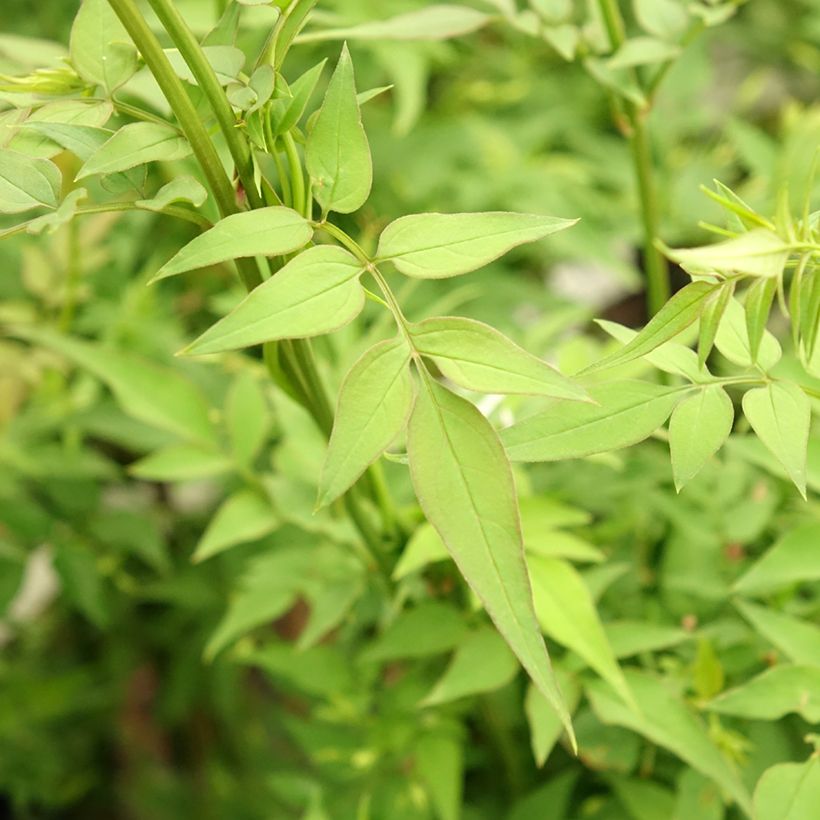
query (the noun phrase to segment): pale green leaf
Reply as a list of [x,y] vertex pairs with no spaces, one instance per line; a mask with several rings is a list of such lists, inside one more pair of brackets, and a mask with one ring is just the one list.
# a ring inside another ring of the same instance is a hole
[[43,233],[50,234],[70,222],[75,216],[78,210],[80,202],[84,201],[89,196],[86,188],[75,188],[68,193],[60,203],[56,209],[27,222],[26,227],[26,232],[32,235],[38,235]]
[[748,290],[745,304],[746,322],[752,362],[756,364],[768,320],[771,307],[778,285],[778,279],[759,279],[754,282]]
[[535,241],[572,226],[578,221],[540,215],[504,212],[446,214],[428,213],[402,217],[389,224],[381,234],[377,251],[378,261],[391,261],[399,271],[409,276],[420,278],[442,278],[463,274],[483,267],[517,246]]
[[196,562],[201,562],[236,545],[259,539],[276,529],[279,524],[279,520],[272,508],[269,500],[253,490],[241,490],[228,498],[217,510],[198,543],[192,558]]
[[441,40],[468,34],[483,27],[490,19],[488,15],[466,6],[446,4],[432,5],[385,20],[368,21],[354,26],[310,31],[299,38],[301,42],[330,40]]
[[[555,745],[559,740],[564,729],[560,718],[547,700],[534,685],[529,684],[525,698],[524,707],[530,732],[532,752],[536,763],[539,767],[544,765]],[[555,673],[570,714],[574,713],[580,699],[580,689],[575,679],[557,667]]]
[[719,384],[703,388],[677,405],[673,411],[669,425],[669,442],[675,486],[679,492],[687,482],[694,478],[711,457],[722,447],[730,433],[734,422],[734,405],[726,392]]
[[[104,125],[112,115],[113,107],[109,101],[94,102],[79,100],[58,100],[39,107],[27,116],[8,144],[8,148],[36,157],[50,158],[60,152],[62,144],[49,138],[43,128],[52,125],[76,125],[97,129]],[[0,146],[4,142],[0,138]]]
[[450,555],[440,536],[430,524],[424,523],[414,531],[392,573],[392,579],[398,580],[422,569],[430,564],[449,559]]
[[782,272],[789,254],[789,246],[774,232],[764,228],[760,228],[730,239],[711,245],[697,248],[673,250],[668,251],[669,257],[687,269],[696,272],[709,272],[716,271],[723,274],[735,273],[763,277],[778,277]]
[[304,251],[272,277],[252,291],[234,310],[204,333],[186,349],[185,353],[201,355],[248,347],[263,342],[292,338],[303,338],[327,333],[345,325],[358,315],[364,305],[364,294],[358,280],[362,272],[361,264],[351,254],[336,246],[316,246]]
[[313,231],[309,223],[297,212],[279,205],[231,215],[219,221],[214,227],[193,239],[160,269],[152,281],[196,269],[238,258],[281,255],[295,251],[302,247],[310,240]]
[[313,182],[313,193],[324,212],[351,213],[359,209],[368,198],[372,184],[372,164],[369,145],[362,123],[356,92],[353,65],[346,44],[343,49],[327,90],[323,104],[315,123],[308,136],[305,153],[307,170]]
[[530,571],[536,615],[543,630],[549,637],[570,649],[585,661],[615,689],[625,701],[635,706],[634,700],[607,639],[589,591],[581,577],[573,567],[565,561],[539,556],[530,556],[527,561]]
[[409,369],[410,349],[402,337],[384,341],[369,349],[353,366],[345,378],[341,388],[331,436],[319,483],[318,504],[322,506],[329,504],[345,492],[384,451],[404,428],[413,405],[413,384]]
[[658,38],[646,36],[639,36],[627,40],[608,61],[608,67],[614,70],[667,62],[678,57],[682,52],[681,47]]
[[[245,60],[245,54],[239,49],[230,45],[205,45],[202,50],[206,59],[213,69],[220,84],[225,86],[237,79],[243,67]],[[196,80],[190,68],[178,49],[165,49],[165,54],[178,77],[191,84],[196,85]]]
[[706,282],[693,282],[675,294],[637,335],[620,350],[590,367],[588,371],[621,365],[650,353],[664,343],[669,341],[695,322],[701,314],[706,299],[716,290],[717,286]]
[[753,720],[777,720],[790,713],[797,713],[810,723],[820,722],[820,666],[777,665],[717,697],[707,705],[712,711]]
[[111,138],[113,132],[103,128],[88,125],[73,123],[29,122],[24,130],[30,130],[38,133],[51,144],[74,153],[78,159],[85,161],[95,154],[104,143]]
[[433,706],[477,694],[493,691],[509,683],[518,671],[518,666],[515,657],[497,631],[489,627],[482,627],[468,634],[457,648],[445,672],[422,702],[423,706]]
[[227,395],[224,418],[232,451],[240,465],[250,466],[263,445],[270,428],[270,410],[264,392],[255,378],[246,372],[237,377]]
[[123,126],[84,163],[77,175],[76,179],[82,179],[95,174],[109,174],[126,170],[153,161],[171,161],[185,158],[191,154],[189,142],[172,127],[150,122],[136,122]]
[[463,575],[535,683],[559,713],[569,733],[571,725],[556,684],[535,615],[524,553],[514,482],[503,448],[494,430],[474,406],[444,389],[422,374],[422,384],[410,421],[408,435],[408,453],[413,484],[425,515],[437,530]]
[[199,207],[204,203],[208,195],[206,190],[197,180],[190,176],[180,176],[165,185],[150,199],[137,200],[135,204],[144,209],[155,211],[160,211],[173,203],[184,202]]
[[464,388],[480,392],[509,394],[518,393],[579,400],[586,400],[586,391],[566,378],[545,362],[533,356],[491,326],[470,319],[454,317],[440,317],[426,320],[410,327],[415,350],[433,359],[443,375]]
[[633,820],[660,820],[672,817],[675,803],[673,792],[653,780],[622,777],[618,777],[611,780],[613,791],[617,796],[619,803],[625,807]]
[[[752,367],[753,360],[744,309],[736,299],[731,298],[725,306],[714,340],[715,345],[723,356],[733,363],[743,367]],[[757,364],[765,371],[770,370],[781,359],[782,351],[777,339],[768,330],[764,330],[757,357]]]
[[624,658],[640,654],[666,649],[691,639],[691,634],[677,627],[663,625],[647,621],[616,621],[604,623],[604,630],[612,650],[617,658]]
[[797,385],[785,382],[773,382],[764,387],[753,389],[744,394],[742,405],[744,413],[758,437],[781,463],[805,499],[806,493],[806,462],[811,413],[810,401]]
[[784,535],[737,580],[733,590],[745,594],[760,595],[776,591],[793,584],[804,582],[812,583],[820,580],[820,524],[807,524],[791,530]]
[[223,453],[189,444],[171,445],[153,453],[130,465],[129,472],[136,477],[146,481],[173,482],[195,480],[217,476],[230,471],[232,467],[231,460]]
[[782,763],[772,766],[764,772],[757,784],[754,794],[754,820],[809,820],[814,817],[820,804],[820,758],[816,754],[804,763]]
[[666,421],[675,406],[685,395],[685,391],[637,381],[625,381],[596,385],[589,388],[589,394],[597,404],[593,405],[551,401],[547,409],[502,431],[501,437],[511,459],[517,461],[549,461],[573,458],[614,450],[634,444],[648,437]]
[[11,214],[23,212],[38,207],[56,208],[59,201],[61,178],[59,169],[50,160],[30,157],[4,148],[0,153],[0,213]]
[[290,95],[282,98],[274,98],[270,105],[271,126],[275,135],[279,135],[287,132],[299,122],[310,100],[327,61],[325,59],[299,77],[290,87]]
[[640,26],[649,33],[667,40],[675,40],[685,32],[688,22],[688,16],[683,4],[675,0],[633,0],[635,15]]
[[415,768],[424,783],[440,820],[460,820],[462,803],[464,756],[461,742],[450,735],[425,733],[417,743],[414,756]]
[[593,681],[586,688],[593,710],[603,723],[620,726],[634,731],[673,753],[685,763],[714,781],[734,799],[748,816],[752,813],[750,796],[734,767],[713,742],[701,721],[658,677],[646,672],[626,671],[626,679],[641,708],[641,714],[625,706],[603,682]]
[[106,0],[84,0],[73,24],[70,37],[70,60],[78,74],[90,84],[101,86],[110,94],[126,82],[136,72],[138,64],[137,53],[125,29]]
[[761,635],[781,651],[794,663],[804,665],[820,665],[820,627],[813,623],[780,612],[772,608],[760,606],[746,601],[736,600],[734,604],[746,620],[750,622],[756,632]]

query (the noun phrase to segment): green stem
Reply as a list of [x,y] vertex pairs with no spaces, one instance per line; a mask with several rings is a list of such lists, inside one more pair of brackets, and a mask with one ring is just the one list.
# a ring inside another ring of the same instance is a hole
[[147,0],[193,74],[200,88],[208,100],[235,164],[238,176],[252,208],[262,208],[264,204],[255,183],[253,161],[248,143],[239,131],[234,113],[213,68],[208,61],[200,45],[172,0]]
[[287,132],[283,137],[283,143],[290,168],[292,197],[292,205],[293,209],[300,213],[304,213],[305,207],[305,184],[302,166],[298,153],[294,139],[291,133]]
[[61,332],[67,332],[73,320],[76,304],[77,289],[81,274],[81,252],[79,244],[78,224],[72,220],[68,226],[68,256],[66,276],[66,290],[58,324]]

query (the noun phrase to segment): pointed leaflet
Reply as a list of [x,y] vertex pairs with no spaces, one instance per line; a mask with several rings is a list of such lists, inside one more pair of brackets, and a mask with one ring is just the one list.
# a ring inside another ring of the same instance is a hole
[[[730,298],[725,306],[714,340],[715,345],[723,356],[739,366],[752,367],[751,348],[744,309],[736,299]],[[765,371],[770,370],[780,359],[782,355],[781,346],[775,337],[764,327],[757,357],[757,365]]]
[[578,221],[538,215],[506,212],[446,214],[428,213],[401,217],[387,226],[380,237],[377,253],[378,261],[391,261],[399,271],[409,276],[420,278],[444,278],[473,271],[495,260],[514,247],[541,239],[551,234],[570,227]]
[[684,268],[696,271],[718,271],[722,273],[736,273],[764,277],[776,277],[781,274],[789,255],[789,245],[769,229],[757,229],[717,244],[691,249],[670,250],[666,253],[672,260],[681,264]]
[[588,390],[596,405],[578,404],[559,401],[549,402],[547,410],[518,422],[500,433],[510,459],[520,461],[551,461],[584,456],[629,446],[647,438],[665,422],[675,406],[686,394],[680,389],[666,388],[646,382],[626,381],[595,385]]
[[332,432],[319,484],[318,505],[323,506],[332,502],[348,489],[371,463],[378,458],[397,436],[407,421],[413,402],[413,386],[409,370],[410,350],[403,337],[382,342],[369,349],[353,366],[347,375],[341,388]]
[[731,431],[734,419],[734,407],[726,391],[720,386],[708,386],[678,404],[671,416],[669,427],[669,441],[675,485],[678,491],[697,474],[709,459],[720,449]]
[[703,368],[712,350],[719,327],[724,313],[734,292],[734,282],[724,283],[720,289],[709,296],[705,302],[701,313],[699,331],[697,354],[699,366]]
[[488,422],[473,405],[441,387],[422,371],[420,389],[410,421],[408,433],[408,453],[413,484],[425,515],[437,530],[463,575],[480,599],[499,630],[535,683],[560,715],[571,737],[571,723],[556,683],[535,615],[524,553],[515,487],[511,471],[498,437]]
[[192,150],[187,140],[172,127],[150,122],[135,122],[127,125],[115,132],[82,166],[76,177],[79,180],[95,174],[109,174],[124,171],[152,161],[169,161],[182,159],[190,155]]
[[205,201],[208,195],[206,189],[194,178],[190,176],[180,176],[160,188],[154,196],[149,199],[136,200],[135,204],[144,209],[155,211],[160,211],[169,205],[179,202],[185,202],[199,208]]
[[364,293],[358,281],[362,271],[361,264],[348,252],[334,246],[317,246],[308,249],[291,261],[275,275],[253,290],[234,310],[204,333],[186,349],[185,353],[201,355],[243,348],[263,342],[320,335],[342,327],[358,315],[364,305]]
[[455,317],[440,317],[426,320],[410,327],[415,349],[423,355],[431,357],[444,375],[460,386],[480,392],[509,394],[520,393],[568,399],[586,400],[586,392],[549,365],[532,355],[490,326],[473,320]]
[[754,628],[755,632],[764,637],[781,651],[788,659],[797,664],[810,665],[820,665],[820,626],[778,611],[772,608],[760,606],[747,601],[737,600],[733,603],[743,616]]
[[324,212],[351,213],[361,207],[368,198],[372,183],[372,164],[369,146],[362,122],[356,94],[353,65],[346,44],[342,51],[315,124],[308,136],[306,147],[306,165],[313,183],[313,193]]
[[754,282],[747,291],[745,307],[747,332],[752,362],[756,363],[761,344],[768,320],[771,307],[778,285],[778,279],[760,279]]
[[749,391],[744,395],[742,403],[744,413],[758,437],[778,459],[802,495],[806,498],[806,463],[811,411],[809,399],[797,385],[785,382],[776,382]]
[[697,320],[701,314],[706,300],[719,286],[703,282],[693,282],[675,294],[648,323],[645,328],[619,351],[586,369],[590,371],[624,364],[652,352],[660,345],[672,339]]
[[58,168],[48,159],[32,158],[16,152],[5,149],[0,152],[0,213],[9,214],[19,213],[38,207],[56,208],[58,204],[61,184],[61,176]]
[[754,820],[805,820],[814,816],[820,801],[820,758],[815,754],[804,763],[783,763],[772,766],[765,771],[758,782],[754,792]]
[[218,222],[214,227],[193,239],[160,269],[152,281],[234,259],[247,257],[281,255],[298,250],[310,240],[313,232],[311,226],[300,214],[288,208],[274,206],[231,215]]

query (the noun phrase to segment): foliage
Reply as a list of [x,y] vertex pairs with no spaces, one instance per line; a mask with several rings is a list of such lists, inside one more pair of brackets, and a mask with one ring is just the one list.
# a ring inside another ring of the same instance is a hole
[[[0,792],[12,816],[399,818],[807,818],[816,803],[820,670],[820,528],[814,495],[820,488],[820,446],[811,426],[820,393],[820,221],[816,207],[820,112],[808,104],[820,58],[820,17],[810,3],[637,1],[489,0],[448,4],[229,0],[225,2],[82,0],[60,43],[8,33],[0,36],[0,232],[6,275],[0,284],[0,692]],[[788,48],[773,61],[757,16],[762,6],[790,5]],[[647,316],[606,308],[646,282]],[[751,74],[765,69],[782,85],[775,96]],[[741,68],[712,70],[713,59]]]

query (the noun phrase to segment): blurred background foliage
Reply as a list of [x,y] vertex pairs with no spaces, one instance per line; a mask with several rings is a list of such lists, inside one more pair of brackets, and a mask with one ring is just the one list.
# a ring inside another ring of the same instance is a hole
[[[532,726],[550,727],[522,709],[525,680],[503,672],[480,693],[419,713],[415,706],[444,670],[448,646],[414,661],[383,645],[384,666],[372,660],[377,604],[372,590],[356,591],[354,608],[330,639],[300,653],[292,649],[312,607],[307,592],[290,589],[264,625],[209,662],[202,655],[238,586],[274,579],[284,570],[265,555],[318,555],[331,523],[311,519],[312,488],[324,445],[299,408],[261,387],[265,450],[290,516],[281,527],[199,566],[189,559],[217,505],[240,483],[233,474],[186,482],[141,480],[133,462],[175,438],[125,414],[97,378],[71,367],[59,346],[1,339],[0,347],[0,633],[0,814],[16,818],[391,818],[465,818],[645,820],[739,817],[686,754],[619,722],[603,695],[588,697],[575,716],[581,755],[575,760],[560,743],[539,768],[530,750]],[[360,89],[393,85],[364,109],[376,168],[373,196],[349,228],[368,243],[391,218],[414,212],[510,209],[582,218],[578,227],[500,261],[465,281],[442,281],[402,295],[411,318],[451,310],[491,322],[572,373],[599,354],[604,344],[589,322],[597,314],[635,325],[643,323],[639,216],[627,145],[615,129],[608,99],[580,65],[563,61],[547,44],[495,25],[449,43],[352,44]],[[577,542],[585,579],[623,659],[663,677],[679,695],[697,706],[789,655],[769,614],[817,623],[820,595],[801,578],[737,612],[730,587],[780,535],[819,520],[816,495],[803,505],[767,458],[738,444],[677,497],[664,446],[650,442],[619,455],[519,471],[519,487],[544,507],[545,528]],[[671,70],[651,118],[666,243],[675,247],[706,241],[698,222],[720,222],[718,208],[698,190],[717,177],[766,214],[784,180],[799,203],[820,136],[820,8],[814,0],[751,0],[730,21],[702,35]],[[186,227],[143,213],[89,217],[47,237],[21,236],[0,244],[0,322],[37,321],[175,367],[202,388],[218,421],[230,393],[259,383],[260,363],[245,356],[228,357],[222,369],[171,358],[173,350],[237,300],[239,289],[221,269],[148,290],[144,282],[193,233]],[[810,713],[723,716],[704,710],[705,735],[750,790],[768,765],[806,758]],[[3,0],[0,73],[30,68],[11,34],[67,42],[76,0]],[[408,0],[326,0],[319,5],[327,22],[377,19],[425,4]],[[448,566],[403,578],[397,604],[448,596],[460,583]],[[349,364],[376,331],[365,322],[320,343],[326,360]],[[214,23],[218,1],[179,0],[187,19],[202,34]],[[289,67],[294,77],[339,46],[321,43],[298,48]],[[410,516],[416,508],[402,465],[386,465]],[[567,676],[584,665],[559,639],[551,648]],[[429,612],[432,631],[471,615],[446,603],[446,612]],[[820,488],[820,442],[812,439],[810,487]],[[250,27],[240,34],[250,54],[266,33]],[[340,570],[344,591],[356,583]]]

